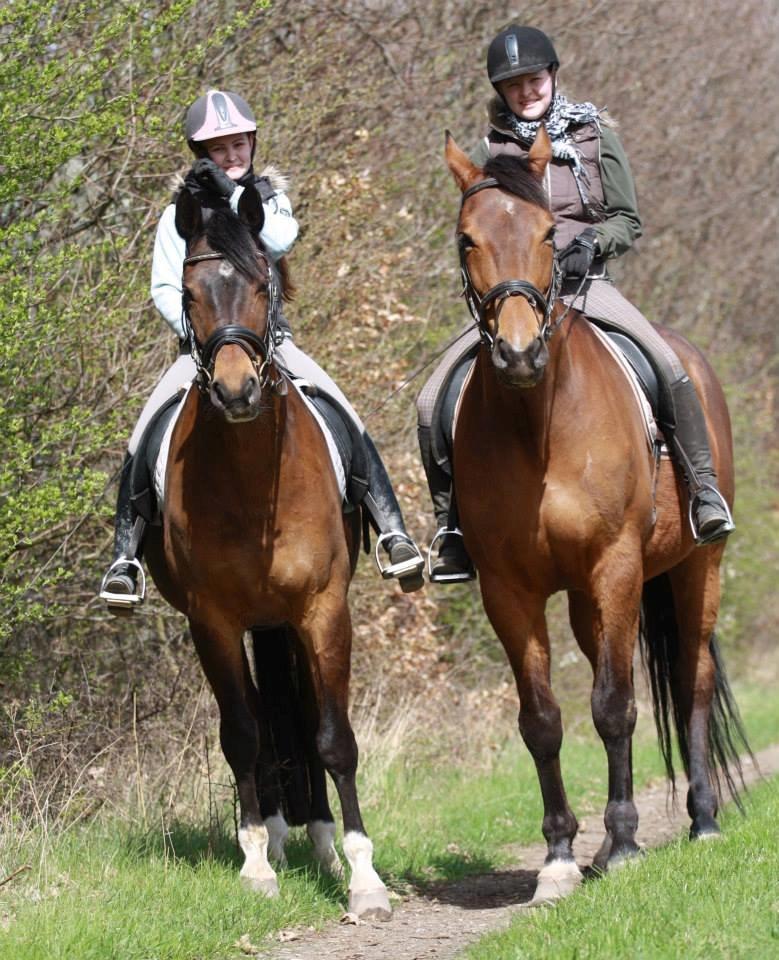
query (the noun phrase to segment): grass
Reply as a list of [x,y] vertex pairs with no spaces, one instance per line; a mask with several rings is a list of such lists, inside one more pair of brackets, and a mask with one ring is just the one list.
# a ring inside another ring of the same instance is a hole
[[[285,928],[318,925],[338,917],[346,906],[345,887],[319,875],[311,866],[306,843],[299,839],[290,846],[290,867],[281,874],[281,898],[270,902],[242,889],[238,876],[239,862],[232,835],[231,810],[226,810],[224,824],[218,829],[194,815],[181,823],[159,820],[154,826],[108,813],[65,831],[32,829],[22,844],[0,839],[0,875],[6,876],[27,863],[31,867],[0,888],[0,959],[28,960],[120,957],[125,960],[219,960],[242,956],[236,941],[259,945]],[[458,761],[431,744],[421,743],[407,712],[399,711],[406,718],[395,736],[375,726],[362,735],[361,792],[365,819],[375,844],[377,869],[396,893],[510,863],[513,845],[540,841],[541,806],[534,768],[516,734],[487,750],[477,743],[461,748]],[[578,815],[603,810],[605,761],[603,750],[589,723],[580,723],[566,739],[562,761],[571,803]],[[779,703],[764,690],[739,691],[739,699],[754,749],[779,740]],[[645,714],[635,741],[634,760],[637,788],[664,775],[650,720]],[[735,850],[752,839],[760,811],[756,806],[748,822],[729,817],[728,827],[735,835],[721,849]],[[583,890],[582,897],[605,896],[612,880]],[[696,872],[684,867],[685,883],[695,883]],[[632,871],[626,870],[615,882],[627,882]],[[704,848],[682,847],[700,857]]]
[[723,837],[718,841],[692,843],[682,839],[647,855],[636,869],[633,865],[589,883],[555,908],[518,914],[507,933],[489,935],[462,953],[463,960],[532,960],[553,956],[559,960],[600,960],[604,957],[637,960],[714,960],[721,957],[730,960],[762,959],[779,956],[779,905],[776,900],[779,865],[776,824],[779,813],[779,784],[776,780],[753,789],[747,802],[748,815],[745,819],[729,808],[722,817]]

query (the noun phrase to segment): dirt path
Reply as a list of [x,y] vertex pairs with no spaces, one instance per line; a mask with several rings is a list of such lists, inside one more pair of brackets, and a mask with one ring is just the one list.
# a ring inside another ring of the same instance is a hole
[[[545,856],[545,844],[518,847],[514,857],[516,868],[466,878],[456,882],[431,885],[423,895],[412,895],[394,903],[394,916],[390,923],[336,923],[321,931],[305,930],[283,931],[273,945],[246,949],[247,953],[274,960],[445,960],[485,934],[506,926],[519,905],[530,900],[534,889],[536,874]],[[690,822],[682,803],[676,811],[668,809],[666,783],[662,782],[640,793],[636,799],[640,817],[637,841],[645,847],[656,847],[682,834]],[[576,840],[576,855],[580,866],[589,865],[602,840],[603,830],[601,816],[593,815],[582,820]],[[779,774],[779,745],[757,754],[760,771],[766,778]],[[748,785],[759,777],[751,762],[745,761],[743,774]]]

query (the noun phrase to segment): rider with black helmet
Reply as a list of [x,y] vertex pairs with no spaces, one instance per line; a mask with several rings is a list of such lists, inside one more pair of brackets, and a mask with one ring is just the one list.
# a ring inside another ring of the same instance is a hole
[[[263,204],[264,222],[259,237],[269,257],[276,262],[290,250],[299,232],[283,178],[270,166],[259,177],[253,170],[257,126],[254,115],[244,99],[232,91],[209,90],[189,107],[185,121],[185,138],[196,159],[181,188],[197,194],[204,206],[228,206],[235,211],[243,189],[257,189]],[[175,201],[164,209],[156,233],[152,266],[151,294],[155,304],[182,344],[182,353],[157,384],[133,432],[122,469],[115,520],[114,559],[101,584],[100,595],[112,613],[129,613],[143,601],[145,580],[141,564],[143,520],[137,516],[131,501],[131,465],[142,436],[157,411],[195,378],[196,369],[185,334],[182,304],[182,275],[187,246],[175,227]],[[397,578],[406,593],[422,586],[423,557],[408,534],[384,464],[357,413],[331,378],[295,344],[287,321],[281,317],[282,338],[273,353],[278,364],[294,377],[303,379],[336,399],[362,436],[370,464],[370,483],[364,502],[381,534],[380,541],[389,559],[380,568],[383,578]]]
[[[555,243],[564,277],[562,297],[598,324],[625,334],[638,343],[649,357],[660,383],[660,420],[688,484],[696,541],[702,545],[723,539],[734,529],[729,509],[717,487],[704,416],[695,389],[675,353],[640,312],[614,286],[608,276],[607,261],[623,254],[642,233],[635,188],[627,157],[608,117],[591,103],[572,103],[557,90],[558,55],[550,38],[537,28],[513,25],[501,31],[489,45],[486,70],[496,93],[489,106],[489,131],[470,156],[479,167],[498,154],[525,157],[542,122],[551,140],[553,158],[546,171],[545,185],[556,224]],[[458,582],[475,576],[459,532],[451,495],[451,466],[440,451],[434,452],[430,430],[439,396],[462,366],[471,365],[479,340],[479,331],[474,328],[455,342],[446,353],[418,397],[420,447],[438,523],[440,549],[430,577],[437,582]]]

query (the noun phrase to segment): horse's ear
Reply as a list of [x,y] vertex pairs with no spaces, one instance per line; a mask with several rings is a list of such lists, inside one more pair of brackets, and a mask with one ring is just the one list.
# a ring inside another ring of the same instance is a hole
[[182,189],[179,193],[176,203],[175,214],[175,224],[177,232],[187,241],[191,240],[202,228],[202,209],[199,201],[188,189]]
[[248,226],[252,232],[256,234],[260,232],[263,226],[265,217],[262,201],[258,191],[252,186],[248,186],[243,191],[238,201],[237,209],[238,215],[242,222]]
[[445,155],[447,165],[461,191],[464,191],[483,176],[483,171],[472,162],[456,143],[450,132],[446,130]]
[[542,180],[549,162],[552,160],[552,148],[550,139],[546,130],[545,126],[542,122],[538,128],[534,141],[528,153],[528,166],[532,174],[540,180]]

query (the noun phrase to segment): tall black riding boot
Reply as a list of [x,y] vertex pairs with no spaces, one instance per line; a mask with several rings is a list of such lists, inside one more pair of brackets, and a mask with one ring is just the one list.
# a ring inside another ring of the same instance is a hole
[[[424,584],[423,574],[424,560],[418,548],[407,532],[401,511],[384,464],[370,436],[366,431],[363,435],[370,462],[370,486],[362,502],[379,537],[376,548],[376,562],[382,577],[386,579],[397,578],[404,592],[412,592],[421,588]],[[379,559],[378,550],[380,546],[386,551],[390,562],[383,566]]]
[[[114,559],[101,584],[100,597],[105,601],[110,612],[117,614],[128,614],[145,599],[145,577],[140,561],[142,554],[142,538],[146,523],[140,516],[136,516],[131,503],[131,487],[132,455],[126,453],[120,476],[115,518]],[[140,577],[140,590],[138,585]]]
[[458,525],[456,505],[451,477],[433,456],[430,428],[419,425],[418,430],[419,445],[437,524],[437,531],[430,546],[430,552],[438,544],[437,559],[429,561],[429,575],[431,582],[450,583],[469,581],[475,579],[475,569],[465,548],[463,537]]
[[671,385],[671,389],[675,411],[675,426],[670,441],[676,459],[684,473],[690,504],[690,521],[697,545],[704,545],[723,540],[735,529],[729,507],[719,490],[708,440],[707,426],[694,385],[687,376]]

